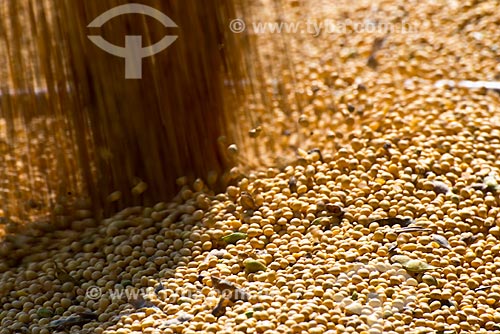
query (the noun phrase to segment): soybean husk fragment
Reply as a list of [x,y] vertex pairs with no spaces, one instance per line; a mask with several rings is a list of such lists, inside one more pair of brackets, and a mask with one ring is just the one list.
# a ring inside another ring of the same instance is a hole
[[470,245],[475,242],[478,238],[478,236],[471,234],[473,233],[468,232],[459,239],[468,245]]
[[421,280],[428,285],[432,285],[437,286],[438,284],[436,278],[428,274],[426,274],[421,277]]
[[375,222],[377,223],[381,226],[393,226],[397,224],[398,224],[403,227],[407,227],[411,224],[416,222],[411,218],[405,218],[389,217],[391,218],[387,218],[375,219],[370,222]]
[[314,219],[311,223],[311,225],[321,225],[325,229],[329,229],[333,226],[337,226],[342,220],[345,214],[345,212],[341,206],[337,204],[329,203],[323,206],[328,213],[328,216],[319,217]]
[[432,232],[432,229],[416,226],[412,227],[405,227],[397,229],[394,229],[393,232],[398,233],[403,233],[422,232]]
[[256,260],[250,259],[246,261],[245,260],[244,266],[245,264],[245,270],[249,273],[253,273],[267,270],[267,268],[263,263]]
[[456,307],[458,306],[456,302],[448,299],[431,299],[431,301],[436,300],[438,300],[441,304],[443,306],[452,307]]
[[399,244],[395,243],[391,245],[390,246],[388,250],[390,255],[391,254],[392,255],[397,254],[398,250],[398,245]]
[[367,61],[367,66],[373,69],[377,68],[379,64],[376,58],[376,56],[377,52],[381,49],[383,44],[385,40],[385,37],[377,37],[373,42],[370,54]]
[[289,179],[288,185],[291,193],[296,193],[297,191],[297,179],[293,176],[292,175]]
[[61,267],[55,262],[54,261],[55,270],[55,274],[56,278],[60,280],[62,283],[69,282],[70,282],[76,285],[78,284],[78,281],[69,274],[68,273],[68,272]]
[[475,183],[471,185],[470,184],[470,188],[477,190],[483,191],[484,192],[488,192],[497,193],[500,189],[498,182],[494,176],[490,175],[489,175],[485,177],[484,178],[482,183]]
[[475,190],[485,191],[487,190],[487,186],[485,184],[481,183],[474,183],[470,185],[470,189],[471,188]]
[[434,192],[437,194],[446,194],[450,192],[450,190],[448,186],[444,183],[439,181],[435,181],[433,182],[434,186]]
[[52,310],[45,308],[40,308],[37,312],[37,316],[41,318],[49,318],[53,316],[53,314]]
[[403,264],[403,268],[409,272],[416,273],[422,273],[426,271],[431,270],[437,269],[437,267],[430,265],[424,261],[413,259]]
[[207,255],[203,261],[203,263],[207,263],[210,259],[213,255],[214,256],[220,259],[226,254],[227,254],[227,251],[224,249],[212,249]]
[[162,283],[160,282],[156,287],[154,291],[157,295],[161,290],[164,290],[164,287]]
[[495,177],[491,175],[489,175],[485,177],[483,182],[486,186],[488,191],[497,192],[499,189],[499,185]]
[[65,330],[70,328],[75,325],[82,326],[87,323],[97,319],[97,314],[90,312],[84,312],[55,320],[49,323],[48,326],[49,328],[57,330]]
[[403,268],[409,272],[416,273],[422,273],[426,271],[437,269],[437,267],[430,265],[426,262],[421,260],[416,259],[412,259],[409,257],[405,255],[401,255],[397,254],[398,255],[395,255],[390,258],[391,262],[396,262],[401,264]]
[[355,291],[354,291],[351,296],[351,299],[356,301],[358,298],[358,293]]
[[161,329],[165,329],[168,327],[181,324],[185,322],[189,321],[194,318],[194,316],[186,313],[184,313],[176,317],[176,318],[162,321],[162,324],[157,328]]
[[239,301],[249,301],[249,294],[245,291],[237,286],[233,283],[227,280],[223,279],[213,276],[211,276],[212,284],[217,291],[220,295],[219,301],[215,308],[212,311],[212,316],[219,317],[225,314],[227,306],[232,303]]
[[311,222],[311,226],[318,225],[316,226],[321,226],[324,228],[331,228],[332,225],[337,225],[336,218],[337,217],[318,217]]
[[235,232],[228,235],[222,237],[221,240],[229,244],[233,244],[240,240],[246,239],[249,236],[245,233],[239,232]]
[[89,311],[85,311],[83,312],[79,312],[75,314],[80,317],[82,317],[81,318],[94,320],[98,318],[98,315],[96,313]]
[[451,246],[448,241],[445,237],[437,234],[434,234],[431,236],[434,241],[444,248],[450,250],[452,249]]
[[221,294],[224,294],[231,302],[242,301],[248,301],[250,296],[246,291],[238,287],[233,283],[227,280],[219,278],[215,276],[211,276],[212,284],[215,289]]
[[256,207],[254,200],[252,196],[252,195],[247,192],[242,192],[241,195],[240,199],[240,203],[243,209],[246,210],[254,210]]
[[373,53],[369,55],[367,62],[367,66],[373,69],[376,69],[378,66],[379,65],[377,59],[376,61],[375,53],[374,55]]
[[140,309],[142,308],[149,307],[156,308],[156,306],[149,300],[144,299],[143,295],[138,295],[137,298],[130,298],[128,302],[136,309]]
[[228,290],[232,290],[231,291],[236,289],[236,285],[233,283],[227,280],[214,276],[210,276],[211,280],[212,280],[212,284],[214,288],[220,291]]
[[226,296],[221,296],[218,303],[214,309],[212,311],[212,315],[213,315],[218,318],[219,317],[224,315],[226,311],[228,305],[230,301]]
[[341,206],[337,204],[329,203],[327,204],[326,205],[326,209],[331,215],[333,217],[343,218],[345,212]]
[[312,222],[311,225],[320,224],[320,223],[323,219],[327,219],[327,217],[317,217],[319,218],[315,218]]

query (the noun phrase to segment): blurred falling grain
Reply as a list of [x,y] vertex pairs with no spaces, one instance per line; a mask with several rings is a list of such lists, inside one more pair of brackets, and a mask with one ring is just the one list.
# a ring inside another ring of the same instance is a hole
[[[262,129],[260,125],[273,119],[275,113],[294,119],[301,110],[303,89],[295,77],[296,53],[291,53],[285,34],[258,36],[249,29],[243,34],[232,33],[228,27],[233,18],[272,20],[283,16],[281,7],[291,5],[280,0],[267,0],[257,3],[248,0],[192,2],[145,0],[139,1],[164,13],[176,23],[177,28],[166,27],[149,16],[134,14],[117,16],[99,28],[87,28],[90,22],[109,9],[131,2],[124,0],[83,1],[21,0],[0,3],[0,57],[7,62],[0,70],[0,161],[1,215],[20,221],[32,220],[49,212],[59,203],[77,209],[87,209],[92,203],[102,213],[137,204],[147,205],[171,199],[180,188],[175,182],[177,177],[202,178],[216,192],[239,173],[230,169],[237,163],[241,169],[269,166],[283,158],[283,147],[289,151],[289,140],[276,131],[282,127]],[[112,44],[123,46],[127,35],[141,35],[143,47],[154,44],[166,35],[178,35],[177,40],[165,50],[142,60],[142,80],[125,79],[125,60],[105,52],[91,42],[87,35],[99,35]],[[238,156],[228,156],[227,146],[237,143]],[[259,138],[248,133],[259,128]]]
[[[210,171],[221,175],[228,167],[229,162],[216,139],[225,135],[227,144],[236,141],[238,136],[236,123],[240,116],[235,113],[235,97],[242,96],[248,65],[240,61],[248,40],[240,36],[236,39],[226,27],[230,19],[235,17],[235,3],[228,1],[209,1],[204,3],[164,1],[140,1],[165,13],[177,24],[178,28],[166,28],[150,17],[134,14],[116,17],[99,28],[87,28],[88,23],[106,10],[129,2],[113,0],[80,2],[44,0],[5,2],[0,3],[0,57],[8,61],[0,74],[5,79],[0,83],[1,101],[0,117],[6,121],[1,124],[1,155],[2,206],[6,215],[24,217],[32,213],[20,208],[28,201],[47,206],[57,200],[63,201],[75,194],[88,195],[99,203],[106,203],[105,199],[111,192],[120,191],[122,195],[115,207],[168,199],[176,192],[175,179],[182,175],[206,177]],[[156,55],[142,60],[142,80],[128,80],[124,79],[124,60],[103,51],[87,39],[88,34],[101,35],[112,44],[124,45],[125,35],[142,35],[144,46],[153,44],[167,34],[179,36],[175,43]],[[134,197],[131,189],[139,183],[148,185],[144,194]]]

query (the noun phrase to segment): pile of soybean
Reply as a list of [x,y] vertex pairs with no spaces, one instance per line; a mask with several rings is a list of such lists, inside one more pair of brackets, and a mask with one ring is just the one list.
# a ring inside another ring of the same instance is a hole
[[[248,106],[263,121],[248,134],[256,146],[280,148],[281,152],[291,152],[273,168],[233,169],[233,183],[222,193],[214,194],[203,180],[179,179],[180,192],[171,202],[148,207],[130,207],[100,222],[93,218],[86,200],[56,207],[56,225],[37,223],[5,236],[0,246],[0,333],[243,333],[490,333],[500,330],[500,262],[496,260],[500,252],[499,186],[500,178],[500,100],[498,92],[434,86],[438,79],[494,80],[499,71],[494,52],[500,43],[494,27],[498,14],[492,1],[407,6],[397,1],[377,1],[378,6],[339,1],[335,6],[320,2],[306,11],[291,0],[285,8],[288,16],[299,20],[305,13],[321,19],[326,16],[360,19],[372,14],[390,20],[403,17],[420,23],[413,35],[394,33],[384,37],[384,46],[372,56],[373,33],[353,34],[351,30],[318,37],[290,36],[290,60],[304,58],[296,65],[299,88],[290,84],[292,72],[282,72],[285,83],[273,82],[267,95],[277,100],[274,110],[260,110],[258,105]],[[303,108],[285,113],[274,90],[302,97]],[[308,48],[293,47],[295,42],[308,42]],[[230,154],[244,154],[230,144]],[[378,66],[367,59],[376,57]]]
[[[197,331],[225,333],[302,333],[431,333],[491,332],[498,329],[500,294],[500,264],[496,259],[500,251],[500,227],[498,197],[500,131],[489,122],[495,118],[492,111],[471,100],[469,113],[445,112],[413,128],[403,123],[400,128],[382,131],[365,129],[364,136],[351,138],[351,144],[332,154],[316,151],[304,152],[294,165],[250,174],[220,194],[211,194],[200,180],[185,185],[174,203],[159,203],[151,208],[131,207],[93,227],[96,223],[80,208],[70,230],[47,232],[41,236],[35,231],[13,236],[2,244],[2,259],[8,260],[18,253],[25,257],[12,266],[2,261],[1,290],[1,333],[50,333],[62,330],[92,333],[156,333],[193,333]],[[226,280],[249,296],[228,302],[219,316],[214,315],[224,289],[218,289],[212,277]],[[458,94],[445,98],[438,91],[435,100],[463,98]],[[117,291],[130,291],[129,295],[116,295]],[[428,111],[421,111],[420,116],[430,118]],[[419,116],[414,110],[410,120]]]

